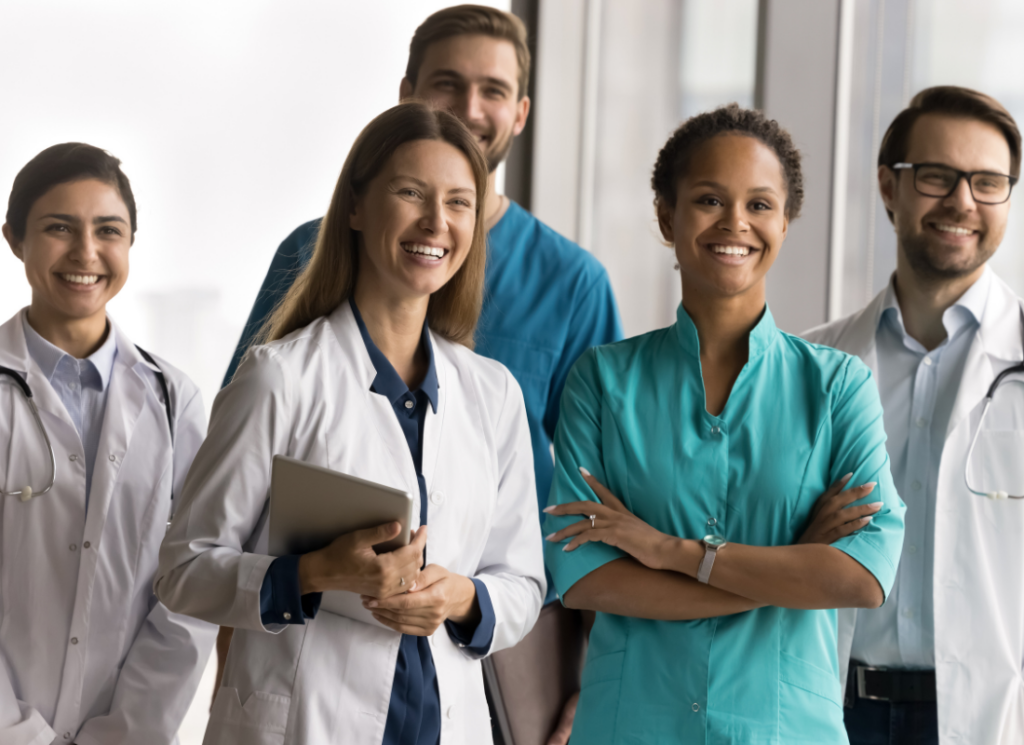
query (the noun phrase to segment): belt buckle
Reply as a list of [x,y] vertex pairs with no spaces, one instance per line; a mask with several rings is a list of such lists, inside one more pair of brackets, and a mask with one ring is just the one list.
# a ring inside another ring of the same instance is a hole
[[883,701],[888,701],[891,699],[887,696],[879,695],[867,695],[866,673],[870,671],[885,672],[887,668],[882,668],[858,665],[856,670],[857,676],[857,694],[859,698],[870,700]]

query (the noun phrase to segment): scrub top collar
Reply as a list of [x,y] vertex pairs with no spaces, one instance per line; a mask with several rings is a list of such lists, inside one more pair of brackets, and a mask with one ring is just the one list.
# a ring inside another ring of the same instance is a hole
[[[766,303],[762,316],[749,335],[749,342],[748,361],[752,361],[768,350],[780,335],[771,313]],[[680,303],[677,310],[677,320],[676,327],[678,340],[685,353],[699,359],[700,348],[698,334],[692,319]]]
[[[370,388],[375,392],[386,397],[393,407],[397,406],[411,391],[373,341],[362,318],[354,299],[350,297],[349,302],[362,338],[376,373]],[[425,320],[422,332],[421,341],[427,352],[429,364],[427,373],[419,388],[427,397],[433,410],[436,414],[438,397],[438,381],[428,326]]]
[[22,317],[26,343],[29,353],[48,381],[53,382],[53,378],[62,360],[67,357],[80,375],[91,366],[97,375],[91,376],[94,380],[98,376],[98,385],[93,385],[101,391],[106,390],[110,380],[117,351],[116,334],[108,321],[105,341],[96,351],[87,358],[78,360],[54,345],[39,334],[27,321],[27,316]]

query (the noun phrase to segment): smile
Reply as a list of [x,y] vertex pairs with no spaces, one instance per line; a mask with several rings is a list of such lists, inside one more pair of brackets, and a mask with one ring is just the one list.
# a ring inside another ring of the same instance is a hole
[[401,248],[407,253],[428,257],[436,260],[440,260],[448,253],[447,249],[419,244],[403,243]]
[[960,236],[968,236],[973,234],[977,231],[971,229],[949,225],[934,223],[930,223],[930,226],[939,231],[942,232]]
[[751,250],[749,246],[726,245],[716,244],[711,244],[707,247],[714,253],[735,256],[747,256]]
[[99,275],[91,274],[66,274],[62,273],[57,275],[65,281],[75,284],[86,285],[92,285],[98,282],[100,278]]

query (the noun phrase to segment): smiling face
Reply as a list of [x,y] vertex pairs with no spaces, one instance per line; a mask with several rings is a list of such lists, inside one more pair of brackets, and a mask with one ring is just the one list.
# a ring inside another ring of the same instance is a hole
[[132,243],[129,212],[116,187],[98,180],[86,179],[57,185],[36,200],[29,211],[24,239],[17,241],[6,224],[3,232],[15,255],[23,261],[32,293],[30,316],[34,327],[64,325],[84,321],[105,322],[105,306],[122,288],[128,276],[130,247]]
[[664,238],[673,244],[682,276],[684,297],[688,301],[698,300],[697,295],[708,297],[733,297],[748,294],[753,302],[763,304],[765,275],[775,259],[788,229],[788,219],[785,214],[787,192],[781,164],[774,151],[754,137],[724,133],[714,137],[698,147],[691,157],[685,174],[677,183],[676,203],[673,207],[659,203],[658,218]]
[[426,299],[449,281],[466,259],[472,243],[476,221],[477,191],[472,167],[462,152],[445,141],[420,140],[402,144],[356,202],[349,224],[353,230],[360,231],[357,293],[387,298],[398,303],[411,299]]
[[[879,168],[879,184],[883,202],[892,214],[898,241],[899,259],[906,262],[915,274],[925,279],[952,279],[981,273],[985,263],[996,251],[1005,233],[1010,204],[988,205],[975,203],[966,180],[961,179],[953,193],[945,198],[927,197],[916,192],[912,171],[895,172],[884,166]],[[964,171],[987,171],[1008,174],[1010,167],[1010,148],[1004,136],[994,125],[974,119],[935,114],[924,114],[914,124],[910,133],[906,162],[943,164]]]
[[488,36],[472,34],[454,36],[437,41],[428,47],[418,73],[414,89],[408,79],[403,79],[400,94],[403,100],[415,96],[437,107],[449,110],[463,122],[477,138],[478,143],[492,172],[508,155],[514,137],[520,133],[525,125],[530,106],[529,97],[518,98],[518,62],[513,42]]

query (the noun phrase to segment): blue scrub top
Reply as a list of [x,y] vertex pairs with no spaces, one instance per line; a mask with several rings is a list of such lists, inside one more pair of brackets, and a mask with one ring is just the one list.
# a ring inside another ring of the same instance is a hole
[[[869,369],[854,357],[778,331],[767,308],[749,338],[749,359],[735,382],[725,409],[718,417],[706,413],[696,328],[681,305],[674,326],[586,352],[571,372],[565,390],[556,440],[556,474],[549,502],[556,504],[595,498],[577,470],[585,466],[639,517],[666,534],[697,540],[712,531],[735,543],[765,546],[791,545],[801,536],[818,496],[843,474],[853,472],[852,484],[879,482],[865,501],[885,502],[868,527],[833,544],[871,571],[887,596],[893,582],[902,544],[904,506],[891,481],[879,395]],[[835,610],[796,610],[768,607],[740,614],[703,620],[667,622],[598,613],[589,645],[572,739],[592,745],[607,743],[846,743],[837,652],[837,622]],[[545,545],[546,561],[561,596],[585,575],[625,554],[596,541],[567,554],[556,544]],[[554,532],[580,518],[548,516],[543,532]]]
[[[504,363],[522,388],[533,448],[538,510],[546,504],[554,469],[550,450],[559,414],[559,403],[569,370],[586,348],[622,339],[622,329],[611,285],[605,269],[594,257],[535,218],[513,201],[504,215],[489,232],[483,308],[475,339],[477,353]],[[320,222],[314,219],[298,228],[278,247],[223,382],[229,382],[250,342],[312,255]],[[554,592],[550,579],[548,601],[553,600]]]

